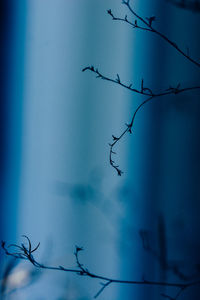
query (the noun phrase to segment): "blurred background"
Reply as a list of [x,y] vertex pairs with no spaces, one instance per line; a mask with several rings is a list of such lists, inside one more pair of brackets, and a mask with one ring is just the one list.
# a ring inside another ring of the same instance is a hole
[[[116,16],[123,17],[127,14],[134,21],[126,6],[117,0],[41,0],[3,0],[1,4],[0,33],[1,51],[0,154],[1,167],[0,194],[0,238],[8,244],[27,242],[22,235],[27,235],[34,246],[41,244],[34,257],[43,264],[54,266],[77,267],[74,255],[75,244],[86,249],[80,253],[81,262],[92,272],[112,278],[138,280],[156,280],[178,282],[186,282],[200,279],[200,241],[199,237],[200,221],[199,183],[200,153],[199,131],[200,125],[199,114],[200,108],[198,91],[156,98],[144,106],[137,114],[132,135],[126,135],[116,147],[116,159],[124,173],[121,178],[109,164],[109,145],[113,134],[117,136],[125,129],[125,123],[130,122],[133,112],[145,98],[110,82],[98,79],[90,72],[81,72],[85,66],[94,65],[105,76],[116,78],[117,72],[121,79],[139,89],[143,77],[145,86],[158,92],[181,83],[181,87],[199,85],[199,68],[188,61],[157,36],[147,32],[133,29],[127,24],[114,21],[105,10],[111,9]],[[28,262],[16,261],[6,256],[1,248],[0,253],[1,285],[1,299],[39,300],[91,300],[101,287],[98,280],[67,273],[36,269]],[[173,40],[185,51],[189,48],[190,56],[200,61],[199,14],[198,1],[137,1],[129,1],[142,17],[156,16],[154,26]],[[162,299],[161,292],[174,298],[179,290],[156,287],[112,284],[100,295],[99,299],[129,300]],[[185,290],[179,299],[199,299],[199,286]]]

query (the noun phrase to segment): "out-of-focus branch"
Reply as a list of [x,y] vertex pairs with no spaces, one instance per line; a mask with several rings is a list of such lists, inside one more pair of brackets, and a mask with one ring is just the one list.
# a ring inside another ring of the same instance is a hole
[[173,262],[173,263],[168,261],[165,257],[164,261],[160,253],[157,251],[151,246],[149,234],[147,231],[141,230],[139,232],[142,242],[144,250],[151,254],[158,262],[163,270],[172,272],[178,279],[186,282],[194,280],[198,280],[200,278],[200,274],[199,270],[196,271],[192,274],[188,275],[183,272],[179,267],[177,263]]
[[188,0],[168,0],[166,1],[180,8],[194,12],[199,13],[200,13],[200,4],[199,0],[188,1]]

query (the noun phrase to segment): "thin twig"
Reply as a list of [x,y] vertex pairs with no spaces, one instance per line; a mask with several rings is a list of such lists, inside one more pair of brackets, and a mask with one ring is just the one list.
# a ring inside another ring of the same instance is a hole
[[[177,283],[173,282],[157,281],[151,281],[144,279],[140,281],[136,280],[127,280],[115,279],[100,275],[91,272],[80,262],[79,258],[79,254],[84,248],[76,246],[74,254],[76,259],[77,269],[66,268],[62,266],[56,267],[50,266],[46,266],[36,261],[32,254],[38,246],[32,250],[32,246],[30,240],[25,236],[28,241],[28,248],[22,242],[21,246],[13,244],[6,247],[6,244],[3,240],[2,247],[6,254],[10,256],[14,257],[18,259],[24,259],[29,261],[37,268],[59,271],[74,273],[81,276],[86,276],[92,278],[103,280],[102,286],[95,296],[96,299],[104,290],[108,286],[113,283],[122,284],[142,285],[161,286],[178,288],[178,294],[177,292],[176,300],[185,289],[196,285],[200,285],[200,280],[186,283],[177,282]],[[10,252],[8,249],[13,247],[18,248],[20,252]]]
[[153,27],[152,25],[155,20],[155,17],[144,18],[137,14],[130,4],[130,0],[125,1],[123,0],[122,3],[122,4],[126,5],[129,10],[131,13],[136,19],[136,21],[138,20],[143,23],[146,27],[139,26],[137,22],[133,23],[128,20],[127,16],[126,16],[123,18],[119,18],[114,16],[111,10],[112,9],[107,10],[108,14],[115,20],[124,22],[130,25],[134,28],[141,29],[150,32],[154,33],[164,40],[183,56],[192,63],[198,67],[200,67],[200,63],[189,56],[188,53],[183,51],[176,43],[172,41],[165,35]]
[[122,82],[120,77],[118,73],[116,79],[111,78],[100,73],[98,69],[93,66],[88,66],[82,69],[83,73],[84,72],[89,70],[97,75],[96,77],[100,79],[108,81],[119,85],[124,88],[125,88],[134,93],[136,93],[144,96],[148,96],[148,98],[141,103],[136,109],[129,124],[126,124],[126,129],[117,137],[114,135],[112,135],[113,141],[112,143],[109,143],[110,148],[109,157],[109,162],[112,167],[116,170],[118,175],[120,176],[124,173],[123,172],[119,167],[119,165],[115,163],[113,156],[117,153],[113,150],[115,146],[123,137],[127,132],[132,133],[133,122],[134,122],[137,112],[147,103],[154,98],[157,98],[163,96],[182,93],[188,91],[199,90],[200,86],[194,86],[190,87],[180,88],[180,83],[179,83],[174,87],[170,86],[166,90],[159,92],[154,92],[148,87],[144,87],[144,81],[142,78],[140,89],[133,88],[131,84],[127,84]]
[[[128,84],[123,83],[120,78],[119,73],[115,79],[108,77],[99,72],[99,70],[93,66],[88,66],[84,68],[83,67],[82,71],[90,70],[96,74],[96,77],[119,85],[135,93],[145,96],[150,97],[145,100],[137,107],[129,124],[126,124],[126,129],[121,133],[119,137],[112,135],[113,141],[112,143],[109,143],[110,148],[109,157],[109,161],[111,166],[116,170],[118,175],[121,176],[123,172],[119,167],[119,165],[115,163],[113,156],[116,152],[112,150],[115,146],[123,137],[127,132],[132,133],[132,129],[134,120],[136,115],[140,108],[141,108],[148,102],[154,98],[159,97],[166,95],[182,93],[182,92],[200,89],[200,87],[196,86],[184,88],[180,88],[180,83],[175,87],[170,87],[166,90],[162,91],[158,93],[153,92],[150,88],[144,86],[144,82],[142,78],[141,84],[141,88],[139,89],[132,87],[132,83]],[[178,47],[177,44],[172,41],[166,36],[159,31],[155,29],[152,25],[155,20],[155,16],[144,18],[137,14],[130,4],[130,0],[122,0],[122,4],[126,5],[132,15],[136,18],[134,22],[131,22],[128,18],[126,14],[124,18],[116,17],[110,9],[107,10],[107,13],[111,16],[113,20],[125,22],[134,28],[154,33],[164,40],[175,49],[183,56],[188,60],[200,68],[200,63],[190,57],[188,47],[186,53]],[[138,24],[138,21],[142,23],[144,27]]]
[[191,91],[200,89],[200,86],[191,86],[183,88],[180,88],[180,83],[179,83],[174,87],[170,86],[166,89],[164,91],[158,92],[154,92],[148,87],[144,87],[144,82],[143,78],[141,81],[141,85],[140,89],[135,88],[131,87],[134,85],[132,83],[128,84],[124,83],[121,79],[121,78],[118,73],[116,79],[106,76],[99,72],[98,68],[96,68],[92,65],[93,66],[88,66],[82,69],[82,72],[89,71],[90,71],[97,75],[96,78],[97,78],[114,83],[121,86],[121,87],[125,88],[134,93],[139,94],[145,96],[157,97],[162,96],[182,93],[187,91]]

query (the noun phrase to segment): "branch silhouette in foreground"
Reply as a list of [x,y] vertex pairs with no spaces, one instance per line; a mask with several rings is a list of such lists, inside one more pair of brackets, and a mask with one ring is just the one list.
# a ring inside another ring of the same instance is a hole
[[110,164],[117,172],[119,176],[121,176],[123,172],[119,169],[119,165],[116,164],[112,156],[116,154],[116,153],[117,152],[113,151],[115,146],[123,137],[126,133],[132,133],[132,130],[134,122],[136,115],[141,108],[147,103],[153,99],[156,98],[163,96],[170,95],[174,94],[174,95],[188,91],[199,90],[200,86],[193,86],[182,88],[180,87],[180,83],[179,83],[174,87],[170,86],[166,90],[159,92],[154,92],[149,88],[144,86],[144,81],[142,78],[140,89],[132,88],[133,84],[127,84],[121,81],[119,74],[118,73],[116,79],[108,77],[99,72],[99,70],[93,66],[89,66],[82,69],[83,73],[84,72],[88,70],[94,73],[95,73],[97,78],[111,82],[119,85],[124,88],[125,88],[134,93],[136,93],[144,96],[148,96],[148,98],[143,101],[136,109],[133,114],[130,122],[125,124],[126,126],[125,130],[117,137],[114,135],[112,135],[113,140],[112,143],[109,143],[110,149],[109,156],[109,160]]
[[[139,29],[156,34],[157,35],[162,39],[164,40],[171,46],[180,54],[186,58],[188,60],[195,65],[200,68],[200,62],[194,59],[189,55],[188,50],[184,51],[174,42],[171,40],[165,35],[156,29],[152,26],[153,22],[156,20],[155,16],[148,17],[144,18],[142,17],[138,14],[136,12],[130,4],[130,0],[125,1],[123,0],[122,4],[126,5],[130,13],[136,18],[134,22],[129,21],[127,16],[126,14],[124,18],[115,17],[112,12],[111,9],[107,10],[107,13],[111,16],[113,20],[120,21],[124,22],[132,26],[132,28]],[[144,26],[145,27],[138,25],[138,24],[138,19]]]
[[[144,279],[140,281],[136,280],[123,280],[111,278],[93,273],[88,270],[80,261],[79,254],[84,248],[76,246],[74,254],[76,262],[77,268],[73,269],[60,266],[56,267],[52,266],[47,266],[36,261],[33,254],[39,247],[40,243],[34,248],[33,248],[30,240],[26,235],[22,236],[28,241],[28,247],[23,242],[20,246],[15,244],[11,244],[6,247],[6,244],[3,240],[1,244],[3,249],[7,255],[14,257],[17,259],[21,259],[28,260],[31,264],[37,268],[50,270],[67,272],[74,273],[78,275],[101,280],[101,287],[94,297],[96,298],[103,292],[105,288],[112,284],[122,284],[150,286],[156,286],[173,287],[178,290],[175,296],[173,297],[165,294],[161,294],[162,297],[167,298],[173,300],[177,300],[184,291],[189,288],[193,286],[200,285],[200,280],[182,283],[182,282],[177,283],[173,282],[151,281]],[[13,247],[17,251],[11,251],[8,249],[13,249]]]
[[[154,98],[157,98],[166,95],[176,94],[184,92],[189,91],[200,89],[200,86],[196,86],[183,88],[180,88],[180,83],[175,87],[170,87],[163,91],[156,93],[152,91],[149,87],[144,87],[144,81],[142,78],[140,89],[134,88],[132,83],[128,84],[121,81],[119,74],[118,73],[116,78],[110,78],[100,73],[98,69],[93,66],[88,66],[82,69],[83,73],[88,70],[96,74],[97,78],[111,82],[119,85],[125,88],[134,93],[149,97],[138,106],[133,114],[130,122],[126,124],[125,130],[117,137],[114,135],[112,135],[113,141],[109,144],[110,148],[109,157],[109,162],[112,167],[116,170],[118,175],[121,176],[123,172],[115,161],[113,157],[116,153],[113,149],[116,145],[123,137],[126,133],[132,133],[133,124],[137,113],[143,106]],[[180,48],[178,47],[176,43],[172,41],[166,36],[152,26],[155,20],[155,16],[149,17],[144,18],[137,14],[130,4],[130,0],[124,1],[121,3],[126,5],[129,11],[135,18],[134,22],[130,21],[130,20],[126,14],[124,18],[116,17],[110,9],[106,12],[111,16],[114,21],[119,21],[124,22],[131,26],[132,28],[142,30],[153,33],[157,35],[164,40],[180,54],[184,57],[195,66],[200,67],[200,63],[192,58],[189,54],[189,49],[185,52]]]

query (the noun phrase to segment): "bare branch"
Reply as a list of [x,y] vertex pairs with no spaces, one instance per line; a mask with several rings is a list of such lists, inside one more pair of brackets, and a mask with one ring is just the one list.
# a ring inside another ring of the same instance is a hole
[[[18,259],[24,259],[29,261],[37,268],[52,270],[57,271],[62,271],[66,272],[75,273],[78,275],[90,277],[91,278],[103,280],[103,283],[101,282],[102,287],[101,288],[94,297],[96,298],[104,291],[106,287],[113,283],[120,284],[145,285],[158,286],[173,287],[178,289],[178,292],[175,298],[168,296],[168,299],[172,299],[177,300],[177,299],[185,289],[196,285],[200,285],[200,280],[184,283],[180,282],[174,283],[176,282],[155,281],[151,281],[144,279],[139,281],[137,280],[127,280],[115,279],[100,275],[91,272],[80,262],[79,258],[79,254],[84,248],[76,246],[74,254],[76,259],[77,269],[72,269],[61,266],[56,267],[50,266],[46,266],[36,261],[32,254],[32,246],[30,241],[27,237],[29,244],[27,248],[23,243],[19,246],[14,244],[7,247],[6,246],[5,242],[2,242],[2,247],[6,254],[10,256],[14,257]],[[20,252],[10,252],[8,249],[17,246]],[[165,293],[161,295],[166,297]]]
[[[106,11],[112,16],[113,20],[121,21],[127,23],[133,27],[133,28],[137,28],[140,29],[154,33],[164,40],[175,49],[176,49],[177,52],[183,56],[189,61],[198,67],[200,67],[200,63],[192,58],[188,55],[188,51],[184,52],[176,43],[171,40],[166,36],[162,33],[154,28],[152,25],[155,20],[155,16],[150,17],[146,18],[146,19],[137,14],[130,4],[130,1],[122,1],[122,4],[125,4],[133,16],[143,24],[145,25],[145,27],[139,26],[138,26],[137,22],[136,24],[131,22],[127,20],[127,17],[121,18],[115,17],[111,11],[111,10]],[[137,23],[137,27],[136,25]]]
[[176,94],[188,91],[196,90],[200,89],[200,86],[193,86],[182,88],[180,88],[180,83],[176,84],[178,85],[174,87],[170,86],[165,90],[160,92],[153,92],[149,87],[145,87],[144,84],[144,79],[142,79],[140,89],[132,88],[133,84],[132,83],[128,84],[124,83],[121,79],[119,75],[120,74],[117,74],[117,78],[115,79],[109,77],[99,72],[98,68],[96,68],[93,66],[88,66],[84,68],[83,67],[82,72],[88,71],[87,70],[92,72],[96,74],[97,75],[96,78],[100,78],[100,79],[108,81],[119,85],[122,87],[127,89],[132,92],[145,96],[157,97],[162,96],[173,94]]
[[[127,132],[132,133],[132,129],[134,120],[137,113],[145,104],[154,98],[159,97],[166,95],[182,93],[182,92],[200,89],[200,86],[196,86],[183,88],[180,88],[180,83],[173,87],[171,86],[165,90],[160,92],[155,93],[148,87],[144,87],[144,81],[142,78],[141,85],[141,89],[134,88],[132,83],[127,84],[122,81],[119,75],[114,79],[104,75],[100,73],[98,69],[93,66],[88,66],[82,69],[83,73],[88,70],[96,74],[96,77],[119,85],[127,89],[132,92],[145,96],[149,97],[141,103],[136,109],[133,115],[130,123],[126,124],[126,129],[121,133],[119,137],[112,135],[113,139],[113,143],[109,143],[110,148],[109,159],[110,165],[116,170],[118,175],[121,176],[123,172],[119,167],[119,165],[115,163],[113,156],[116,152],[112,150],[115,146],[123,137]],[[127,15],[123,18],[116,17],[110,9],[106,12],[111,16],[113,20],[117,21],[121,21],[127,23],[133,27],[139,29],[147,31],[154,33],[164,40],[170,45],[174,48],[183,56],[188,60],[200,68],[200,63],[190,57],[188,49],[185,52],[178,47],[177,44],[172,41],[167,37],[152,26],[156,18],[153,16],[144,18],[137,14],[130,4],[130,0],[123,0],[122,4],[126,5],[130,12],[136,18],[133,23],[128,19]],[[142,23],[144,27],[139,25],[138,26],[138,21]]]
[[139,94],[144,96],[148,96],[149,97],[145,100],[138,106],[133,114],[132,118],[130,123],[126,124],[126,129],[121,133],[119,137],[112,135],[113,141],[112,143],[109,143],[110,148],[109,157],[109,161],[111,166],[116,170],[118,175],[121,176],[123,173],[121,169],[119,167],[115,162],[113,156],[117,152],[113,151],[113,150],[115,146],[123,137],[126,133],[132,133],[132,129],[133,125],[136,115],[141,108],[152,99],[157,98],[163,96],[182,93],[188,91],[199,90],[200,86],[193,86],[182,88],[180,88],[180,83],[176,84],[178,85],[174,87],[171,86],[163,91],[159,92],[154,92],[149,88],[144,86],[144,81],[142,78],[140,89],[132,88],[132,84],[129,84],[123,83],[118,73],[116,79],[111,78],[100,73],[98,69],[93,66],[88,66],[82,69],[83,72],[88,71],[90,71],[96,74],[98,78],[117,84],[124,88],[125,88],[134,93]]

